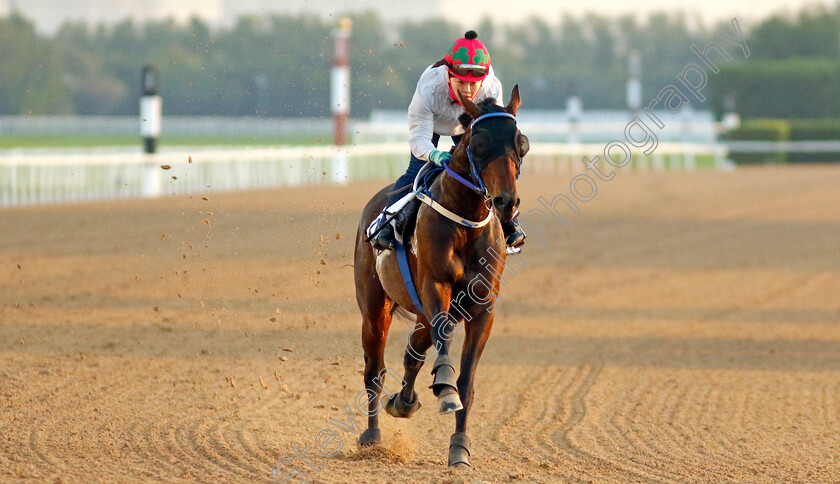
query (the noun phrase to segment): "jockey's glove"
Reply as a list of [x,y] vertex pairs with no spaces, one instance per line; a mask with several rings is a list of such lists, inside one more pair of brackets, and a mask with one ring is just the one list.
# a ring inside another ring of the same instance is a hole
[[451,158],[451,153],[437,150],[433,150],[429,155],[429,161],[434,162],[438,167],[442,166],[444,162],[448,162]]

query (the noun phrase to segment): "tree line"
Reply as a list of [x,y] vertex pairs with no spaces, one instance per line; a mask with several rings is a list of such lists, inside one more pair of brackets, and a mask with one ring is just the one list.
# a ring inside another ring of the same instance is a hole
[[[184,25],[165,20],[138,24],[128,20],[115,25],[91,27],[78,23],[65,23],[52,37],[39,36],[31,22],[17,14],[0,20],[0,114],[137,115],[142,66],[150,63],[158,68],[165,113],[175,115],[314,117],[329,115],[330,70],[333,46],[331,23],[314,16],[241,17],[231,28],[212,28],[197,18]],[[705,45],[719,32],[731,34],[731,26],[725,21],[708,28],[686,15],[660,13],[642,19],[632,16],[610,18],[591,14],[580,17],[565,16],[554,23],[535,17],[519,24],[502,26],[485,19],[474,26],[490,51],[493,65],[507,90],[518,83],[528,106],[563,110],[570,95],[580,96],[586,109],[624,109],[629,53],[637,50],[641,57],[641,77],[644,100],[673,81],[684,65],[697,61],[688,47]],[[351,42],[352,117],[367,117],[373,109],[406,109],[423,68],[442,58],[445,50],[464,29],[439,19],[388,26],[374,14],[354,14]],[[786,79],[804,69],[811,78],[823,80],[830,64],[840,57],[840,16],[838,9],[811,7],[792,17],[774,16],[752,26],[745,34],[753,56],[728,68],[712,84],[713,104],[720,111],[723,97],[736,91],[737,105],[774,110],[773,85],[751,95],[746,76],[766,71]],[[791,105],[790,92],[779,92],[779,106]],[[812,67],[812,59],[818,66],[796,70],[795,62]]]
[[834,8],[814,7],[800,11],[795,17],[776,16],[766,20],[752,29],[748,38],[752,55],[746,62],[724,65],[716,78],[710,81],[712,106],[717,113],[723,112],[726,98],[734,100],[735,110],[744,118],[772,118],[813,119],[840,118],[840,4]]

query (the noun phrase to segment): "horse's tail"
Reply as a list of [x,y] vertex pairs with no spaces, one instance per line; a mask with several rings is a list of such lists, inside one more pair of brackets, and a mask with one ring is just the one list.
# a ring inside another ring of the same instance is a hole
[[399,305],[395,305],[391,315],[397,315],[397,318],[412,325],[416,324],[416,315]]

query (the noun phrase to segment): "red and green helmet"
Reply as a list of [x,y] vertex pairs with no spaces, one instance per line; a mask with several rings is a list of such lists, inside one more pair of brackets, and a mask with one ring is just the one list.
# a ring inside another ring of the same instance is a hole
[[456,40],[445,55],[444,59],[449,69],[450,74],[459,79],[465,81],[480,81],[484,79],[489,71],[490,65],[490,57],[486,47],[478,38],[477,32],[470,30],[465,33],[464,37]]

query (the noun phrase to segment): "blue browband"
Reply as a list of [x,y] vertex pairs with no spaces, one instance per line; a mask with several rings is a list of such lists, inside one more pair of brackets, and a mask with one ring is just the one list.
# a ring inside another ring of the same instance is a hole
[[505,112],[492,112],[494,113],[489,113],[482,115],[475,119],[471,122],[470,127],[471,128],[480,121],[488,118],[495,117],[507,117],[513,119],[515,123],[516,119],[515,116],[509,113]]

